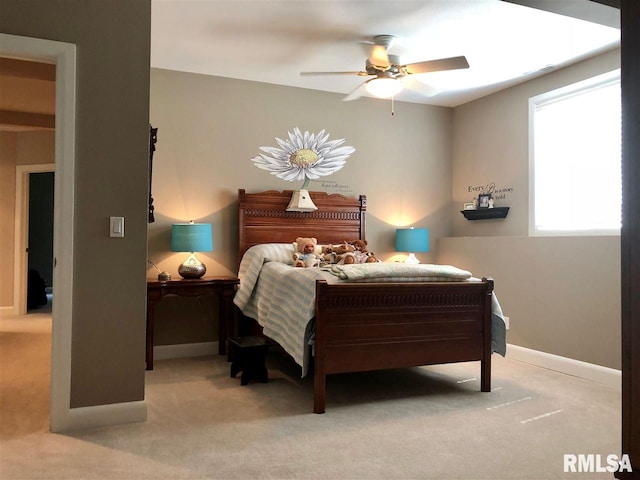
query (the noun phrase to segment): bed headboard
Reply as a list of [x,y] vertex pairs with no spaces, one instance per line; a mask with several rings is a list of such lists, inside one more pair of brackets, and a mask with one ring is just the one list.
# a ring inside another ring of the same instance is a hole
[[256,244],[269,243],[291,243],[298,237],[316,237],[319,244],[339,243],[356,239],[365,239],[366,195],[361,195],[357,198],[323,192],[309,192],[312,199],[318,210],[311,212],[286,212],[293,190],[277,191],[273,190],[252,194],[241,188],[238,192],[239,206],[239,261],[247,249]]

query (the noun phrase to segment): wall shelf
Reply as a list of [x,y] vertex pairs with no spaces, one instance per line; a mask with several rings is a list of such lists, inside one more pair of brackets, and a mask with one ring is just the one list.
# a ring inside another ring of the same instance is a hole
[[510,207],[495,207],[493,208],[483,208],[472,210],[462,210],[461,212],[467,220],[501,219],[506,218]]

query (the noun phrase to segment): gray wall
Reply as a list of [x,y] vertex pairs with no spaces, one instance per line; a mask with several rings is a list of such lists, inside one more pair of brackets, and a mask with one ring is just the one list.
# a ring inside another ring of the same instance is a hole
[[[77,45],[77,90],[74,249],[75,263],[71,384],[71,408],[141,400],[144,396],[145,281],[148,135],[150,23],[150,0],[122,0],[115,2],[92,0],[78,1],[24,0],[19,2],[3,2],[0,18],[0,31],[10,34],[68,42]],[[108,235],[108,217],[116,215],[126,217],[126,239],[110,239]]]
[[[511,324],[508,341],[520,346],[620,369],[620,236],[578,237],[528,237],[529,203],[529,145],[528,98],[618,68],[620,64],[620,49],[594,58],[456,108],[454,112],[453,165],[453,202],[451,206],[454,238],[440,238],[438,261],[444,263],[452,263],[471,270],[477,276],[487,275],[495,277],[497,293],[506,315],[510,316]],[[464,202],[469,202],[477,194],[469,188],[492,184],[499,190],[507,190],[503,198],[496,201],[496,206],[510,206],[507,219],[467,221],[459,212]]]

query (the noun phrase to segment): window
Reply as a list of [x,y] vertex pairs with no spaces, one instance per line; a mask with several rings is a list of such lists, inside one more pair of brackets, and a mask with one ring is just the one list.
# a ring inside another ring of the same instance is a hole
[[580,235],[619,234],[621,223],[621,121],[620,70],[606,74],[531,98],[529,107],[531,131],[530,142],[530,235]]

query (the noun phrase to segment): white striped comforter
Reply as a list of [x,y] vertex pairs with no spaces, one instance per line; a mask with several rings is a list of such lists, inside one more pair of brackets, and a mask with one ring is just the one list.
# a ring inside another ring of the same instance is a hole
[[294,251],[291,244],[264,244],[252,247],[246,252],[242,259],[238,276],[240,280],[240,287],[235,296],[234,303],[245,315],[256,320],[263,328],[264,334],[280,344],[302,368],[302,376],[306,375],[308,368],[307,364],[310,333],[310,320],[315,316],[315,279],[325,279],[331,282],[331,275],[324,273],[319,268],[296,268],[291,265]]
[[[337,269],[330,267],[326,269],[314,268],[296,268],[292,266],[293,248],[291,244],[262,244],[249,248],[241,260],[239,272],[240,286],[234,298],[235,305],[247,316],[256,320],[263,328],[264,334],[280,344],[302,368],[302,376],[306,375],[308,368],[309,351],[313,334],[311,320],[315,314],[315,291],[317,279],[323,279],[330,283],[340,283],[346,281],[402,281],[476,281],[469,272],[449,266],[433,265],[408,266],[403,264],[369,264],[341,266]],[[504,355],[505,333],[500,307],[494,294],[493,350]]]

